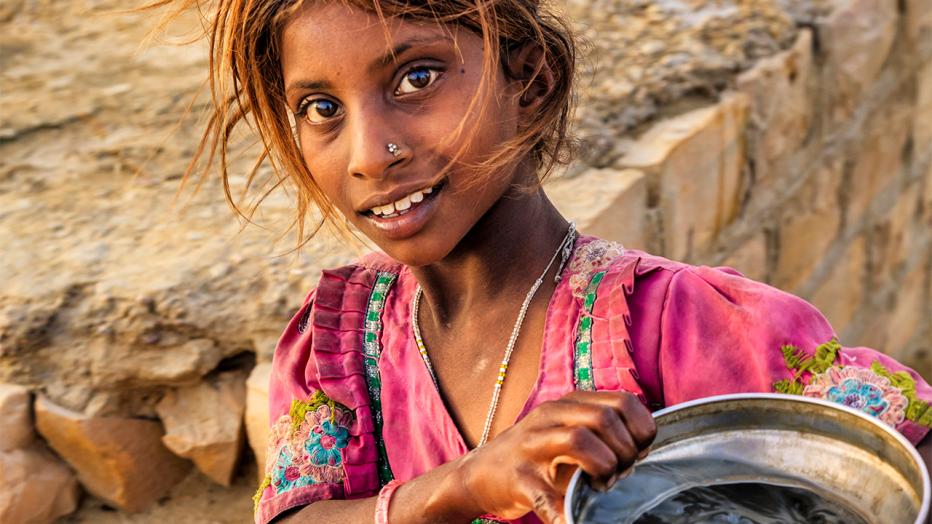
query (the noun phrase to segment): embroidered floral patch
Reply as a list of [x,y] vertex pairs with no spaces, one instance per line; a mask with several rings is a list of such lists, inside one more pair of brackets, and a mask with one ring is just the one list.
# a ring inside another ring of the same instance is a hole
[[353,417],[352,412],[343,406],[332,401],[321,392],[317,392],[306,402],[294,399],[289,413],[280,417],[270,429],[265,468],[266,476],[255,497],[256,504],[267,486],[271,486],[276,494],[319,483],[338,483],[344,478],[342,450],[349,446],[349,430]]
[[803,396],[825,399],[857,409],[874,416],[893,427],[903,422],[908,401],[901,391],[892,385],[889,380],[865,368],[833,366],[824,372],[813,376],[809,384],[804,388]]
[[584,298],[593,275],[608,268],[615,259],[623,255],[624,249],[621,244],[600,239],[596,239],[578,248],[568,266],[569,276],[569,284],[574,295],[580,298]]
[[[781,393],[801,395],[828,400],[860,410],[894,427],[906,420],[932,428],[932,407],[915,395],[915,380],[905,371],[891,373],[878,361],[874,362],[869,369],[855,366],[845,366],[835,363],[842,347],[836,339],[817,347],[815,352],[811,357],[795,346],[789,345],[781,348],[787,368],[794,373],[792,378],[778,381],[773,384],[774,390]],[[809,373],[810,377],[808,384],[803,384],[804,373]]]

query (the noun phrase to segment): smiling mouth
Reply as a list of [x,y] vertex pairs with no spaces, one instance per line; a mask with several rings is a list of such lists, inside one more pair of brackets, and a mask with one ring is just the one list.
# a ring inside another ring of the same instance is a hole
[[445,187],[445,180],[442,181],[433,186],[412,193],[395,202],[382,206],[377,206],[362,213],[364,216],[378,220],[386,220],[401,217],[414,211],[437,197],[438,193]]

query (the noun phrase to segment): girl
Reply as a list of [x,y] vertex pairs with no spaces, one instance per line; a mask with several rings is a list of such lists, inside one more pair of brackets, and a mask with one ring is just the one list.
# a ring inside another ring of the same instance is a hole
[[384,252],[324,273],[282,335],[275,354],[270,395],[272,427],[264,480],[256,496],[255,522],[467,522],[474,519],[526,522],[562,522],[562,499],[571,470],[578,466],[605,483],[647,453],[655,432],[650,411],[700,397],[723,393],[780,391],[829,399],[861,408],[893,426],[928,453],[932,390],[915,372],[870,349],[841,347],[823,316],[804,301],[724,269],[688,266],[577,233],[541,191],[540,181],[556,163],[568,160],[567,128],[575,63],[575,45],[566,25],[535,0],[343,0],[224,0],[211,5],[208,18],[215,113],[201,150],[224,160],[234,126],[245,120],[259,132],[267,159],[297,187],[299,228],[312,205],[326,218],[342,217]]

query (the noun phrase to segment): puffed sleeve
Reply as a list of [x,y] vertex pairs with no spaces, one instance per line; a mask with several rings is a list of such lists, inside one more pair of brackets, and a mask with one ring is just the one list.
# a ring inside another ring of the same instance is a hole
[[341,451],[347,446],[353,413],[341,405],[330,400],[320,389],[316,361],[312,356],[311,332],[308,325],[316,291],[311,291],[301,308],[288,325],[279,341],[274,354],[269,392],[269,411],[271,425],[264,468],[265,476],[254,498],[256,524],[265,524],[287,510],[324,499],[343,498],[343,480],[345,476]]
[[914,444],[923,439],[932,424],[932,387],[916,372],[874,349],[842,347],[830,325],[820,312],[804,300],[761,283],[744,278],[732,270],[703,267],[687,267],[676,272],[669,282],[660,319],[660,339],[656,357],[664,404],[671,405],[706,396],[746,392],[782,392],[830,400],[859,409],[894,427]]

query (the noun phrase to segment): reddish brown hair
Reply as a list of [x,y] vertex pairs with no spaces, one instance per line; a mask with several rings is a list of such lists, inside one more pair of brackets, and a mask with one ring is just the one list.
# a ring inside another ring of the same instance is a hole
[[[255,207],[244,213],[234,199],[230,187],[228,162],[231,143],[235,129],[244,122],[255,131],[263,147],[248,177],[247,188],[252,184],[258,169],[265,161],[270,163],[277,180],[273,188],[289,180],[296,188],[298,242],[303,245],[327,221],[338,225],[334,218],[339,214],[325,197],[308,170],[294,136],[285,98],[280,63],[279,34],[289,18],[306,0],[162,0],[147,6],[151,8],[175,6],[159,26],[163,27],[177,14],[195,6],[202,13],[209,49],[209,85],[212,98],[212,112],[200,143],[184,177],[185,182],[196,171],[206,174],[217,164],[227,199],[237,212],[248,219]],[[485,86],[492,73],[502,68],[509,79],[521,76],[505,67],[512,51],[529,44],[536,45],[543,51],[536,69],[525,81],[527,90],[547,66],[553,79],[536,112],[513,140],[505,144],[478,168],[485,173],[495,173],[497,169],[529,158],[537,169],[539,182],[557,165],[569,162],[572,150],[568,129],[572,109],[574,71],[576,66],[576,46],[572,32],[565,22],[537,0],[341,0],[347,5],[377,14],[383,22],[390,18],[441,23],[463,27],[481,37],[484,44],[483,75]],[[321,221],[306,235],[305,218],[313,205],[321,210]]]

